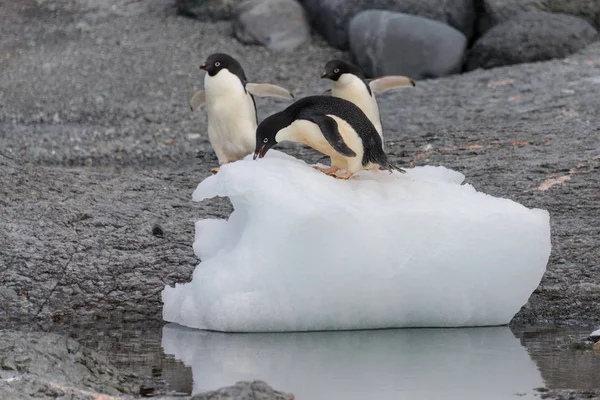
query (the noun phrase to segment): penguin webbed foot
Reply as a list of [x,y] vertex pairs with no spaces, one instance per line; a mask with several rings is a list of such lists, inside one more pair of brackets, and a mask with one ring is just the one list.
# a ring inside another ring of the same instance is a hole
[[340,169],[336,167],[323,168],[317,166],[313,166],[313,168],[329,176],[333,177],[337,179],[343,179],[345,180],[350,178],[350,177],[354,174],[348,171],[341,173],[339,173]]
[[220,166],[218,167],[213,168],[209,171],[213,174],[217,174],[219,172],[220,168]]
[[332,174],[328,174],[328,175],[332,176],[337,179],[341,179],[346,180],[350,178],[353,174],[353,173],[349,171],[345,171],[347,172],[341,173],[336,172]]
[[327,175],[329,175],[333,174],[340,169],[333,167],[325,168],[317,166],[313,166],[313,168]]

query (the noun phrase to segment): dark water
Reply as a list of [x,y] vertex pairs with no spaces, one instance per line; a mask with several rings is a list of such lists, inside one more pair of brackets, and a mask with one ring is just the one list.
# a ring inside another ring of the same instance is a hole
[[296,394],[297,399],[315,400],[337,398],[347,400],[371,398],[392,399],[414,398],[431,399],[516,399],[538,398],[537,387],[591,389],[600,388],[600,355],[595,354],[591,346],[581,342],[592,330],[537,328],[517,330],[506,327],[455,329],[416,329],[361,331],[264,334],[227,334],[194,330],[171,324],[163,326],[82,327],[70,331],[70,335],[89,347],[107,355],[116,366],[165,382],[170,394],[194,394],[230,385],[241,380],[262,379],[277,389]]

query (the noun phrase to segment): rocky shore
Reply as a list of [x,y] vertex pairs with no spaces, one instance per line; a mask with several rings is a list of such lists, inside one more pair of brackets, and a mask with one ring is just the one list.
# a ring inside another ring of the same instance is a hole
[[[207,142],[205,113],[190,113],[187,101],[202,84],[198,65],[209,52],[225,51],[239,58],[252,81],[273,82],[289,88],[297,97],[323,92],[328,84],[318,78],[325,62],[334,57],[351,58],[347,52],[331,47],[314,32],[309,41],[288,53],[238,42],[229,21],[199,21],[178,14],[171,0],[86,2],[82,0],[28,1],[3,4],[0,14],[0,299],[0,323],[5,327],[19,327],[25,323],[43,330],[59,324],[98,320],[121,321],[161,321],[160,292],[165,285],[188,281],[197,262],[192,250],[194,221],[208,216],[226,217],[232,209],[224,198],[200,204],[191,201],[191,192],[217,162]],[[553,249],[547,272],[537,290],[511,323],[515,326],[545,323],[596,326],[600,324],[600,172],[600,43],[596,42],[564,59],[493,68],[432,80],[418,80],[415,88],[380,95],[380,107],[390,158],[400,166],[442,165],[462,172],[476,189],[550,211]],[[0,391],[8,397],[16,385],[29,385],[27,361],[12,360],[1,372]],[[258,99],[259,119],[286,106],[285,100]],[[321,156],[308,148],[291,146],[285,151],[313,162]],[[115,374],[109,385],[127,396],[136,391]],[[33,341],[6,333],[9,346]],[[555,398],[580,398],[565,392],[555,392]],[[94,386],[79,388],[94,392]],[[99,360],[97,368],[108,368]]]
[[416,79],[439,77],[480,68],[489,68],[565,57],[583,48],[596,39],[600,28],[600,3],[594,0],[510,0],[314,0],[233,0],[224,2],[219,0],[176,0],[177,8],[180,14],[203,20],[212,19],[231,20],[235,35],[242,43],[263,45],[277,51],[292,51],[311,40],[309,33],[311,26],[333,47],[349,51],[350,55],[368,76],[407,74]]

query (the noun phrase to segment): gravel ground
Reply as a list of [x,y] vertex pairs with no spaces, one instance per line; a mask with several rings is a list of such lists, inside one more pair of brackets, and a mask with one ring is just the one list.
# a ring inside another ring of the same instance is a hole
[[[245,47],[230,37],[229,23],[204,23],[178,16],[168,0],[95,2],[80,0],[44,1],[40,9],[33,0],[13,4],[3,2],[0,23],[0,212],[0,322],[36,321],[45,326],[93,317],[118,321],[161,319],[160,292],[165,285],[188,281],[197,262],[192,250],[194,220],[209,216],[226,217],[232,208],[224,199],[197,204],[191,201],[191,192],[217,162],[207,142],[205,113],[190,113],[187,103],[190,95],[203,86],[198,66],[207,54],[217,51],[229,52],[241,60],[251,81],[279,83],[299,96],[318,93],[328,87],[318,76],[327,59],[347,56],[324,45],[318,37],[294,53],[275,53],[260,47]],[[512,323],[600,324],[600,99],[600,43],[596,43],[566,60],[520,65],[419,82],[416,88],[387,93],[379,97],[390,158],[399,165],[442,165],[460,171],[478,190],[551,211],[553,251],[544,280]],[[257,99],[260,119],[289,104],[282,100]],[[287,150],[312,162],[321,156],[309,149],[293,146]]]

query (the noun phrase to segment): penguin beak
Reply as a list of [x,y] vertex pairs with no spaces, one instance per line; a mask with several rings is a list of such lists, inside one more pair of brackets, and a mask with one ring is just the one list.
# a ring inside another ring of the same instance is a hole
[[328,75],[327,71],[323,72],[321,75],[321,79],[328,77]]
[[206,70],[206,63],[202,63],[204,64],[201,64],[199,68],[203,70]]
[[255,152],[253,158],[255,161],[258,158],[262,158],[264,157],[264,153],[265,145],[263,145],[256,151]]

